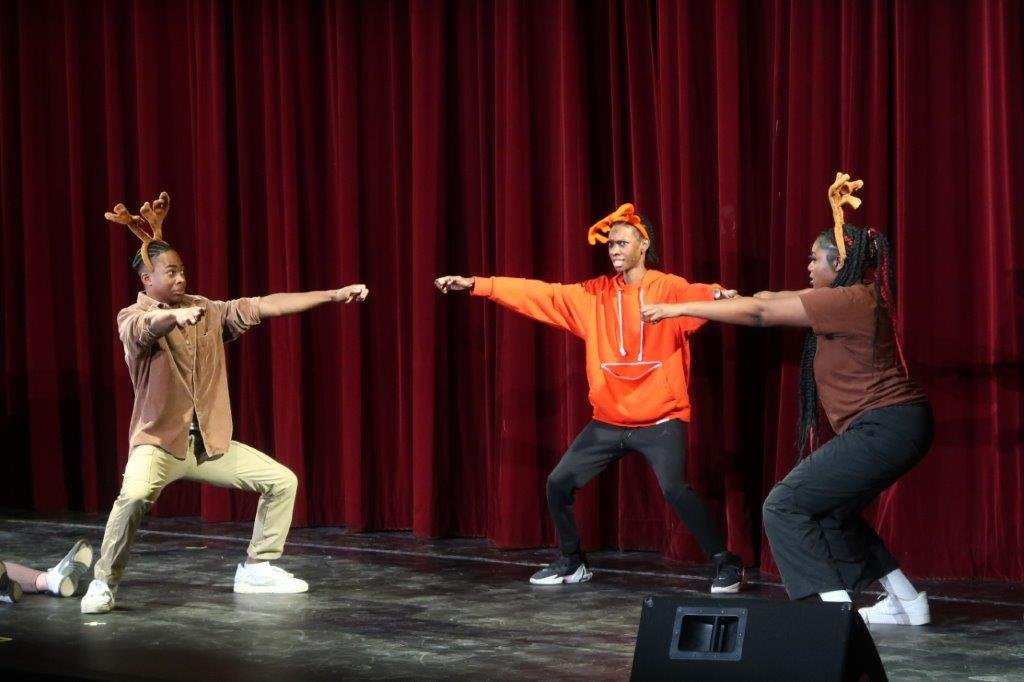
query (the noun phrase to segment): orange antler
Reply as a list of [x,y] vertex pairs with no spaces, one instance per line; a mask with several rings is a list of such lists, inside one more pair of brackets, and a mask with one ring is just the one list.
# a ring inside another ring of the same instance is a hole
[[644,238],[650,238],[640,218],[635,212],[634,204],[624,203],[614,212],[603,218],[590,227],[588,231],[588,241],[591,246],[599,243],[607,243],[608,239],[605,235],[609,233],[613,224],[617,222],[625,222],[637,228]]
[[828,190],[828,198],[834,221],[834,233],[839,255],[839,263],[844,262],[846,258],[845,241],[843,237],[844,212],[842,207],[847,204],[855,210],[859,208],[862,202],[860,198],[853,196],[853,193],[864,186],[863,180],[857,180],[851,181],[851,175],[837,171],[835,180]]

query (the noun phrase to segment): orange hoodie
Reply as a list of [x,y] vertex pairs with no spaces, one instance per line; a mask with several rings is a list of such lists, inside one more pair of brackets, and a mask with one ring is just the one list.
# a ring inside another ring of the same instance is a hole
[[589,399],[594,408],[594,419],[623,427],[646,426],[674,418],[690,421],[688,381],[690,370],[689,336],[704,324],[704,320],[685,317],[667,319],[656,325],[642,324],[639,308],[645,304],[714,299],[713,292],[720,285],[692,284],[680,277],[649,269],[639,284],[625,284],[622,276],[604,276],[576,284],[553,284],[535,280],[501,277],[476,277],[473,295],[486,297],[531,318],[574,333],[585,341]]

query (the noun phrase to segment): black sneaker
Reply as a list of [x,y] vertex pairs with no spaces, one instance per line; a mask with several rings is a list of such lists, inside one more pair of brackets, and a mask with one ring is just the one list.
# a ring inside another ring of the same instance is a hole
[[716,564],[717,574],[712,582],[710,591],[712,594],[737,593],[741,590],[744,582],[744,571],[741,558],[731,553],[726,551],[715,555],[712,558]]
[[588,581],[592,577],[592,573],[587,566],[585,557],[569,556],[563,556],[534,574],[530,579],[531,583],[537,585],[556,585],[566,583],[579,583]]
[[15,603],[19,601],[22,595],[23,590],[20,584],[9,577],[6,570],[6,566],[0,561],[0,603]]

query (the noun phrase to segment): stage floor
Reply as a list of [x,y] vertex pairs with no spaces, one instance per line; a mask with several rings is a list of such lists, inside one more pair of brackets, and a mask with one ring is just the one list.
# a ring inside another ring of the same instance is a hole
[[[145,519],[114,612],[96,617],[79,614],[79,600],[27,594],[17,605],[0,605],[0,670],[38,676],[97,679],[389,679],[626,679],[629,674],[642,597],[649,594],[706,595],[710,567],[674,563],[647,552],[602,552],[591,555],[595,578],[584,585],[541,588],[528,585],[529,574],[552,558],[551,550],[500,551],[477,539],[419,540],[403,532],[355,534],[336,528],[294,529],[281,565],[311,583],[309,594],[284,596],[235,595],[231,590],[235,563],[242,559],[251,527],[248,523],[204,524],[194,519]],[[1024,680],[1024,584],[983,582],[922,582],[930,597],[934,624],[925,627],[871,626],[871,631],[891,679]],[[86,537],[98,552],[105,518],[92,515],[46,518],[0,515],[0,558],[44,569],[60,558],[75,538]],[[748,597],[785,599],[777,579],[754,574]]]

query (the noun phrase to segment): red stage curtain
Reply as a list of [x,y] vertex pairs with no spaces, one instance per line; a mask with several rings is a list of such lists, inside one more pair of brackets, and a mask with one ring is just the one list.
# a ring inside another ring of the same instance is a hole
[[[442,273],[499,274],[573,282],[607,271],[606,256],[583,240],[586,226],[624,200],[632,200],[655,222],[665,270],[742,289],[803,287],[809,242],[830,222],[824,189],[839,168],[866,179],[864,207],[852,220],[886,231],[898,250],[902,323],[910,365],[935,403],[939,431],[930,457],[884,496],[872,515],[909,572],[921,576],[1024,579],[1024,465],[1022,461],[1022,249],[1012,211],[1024,203],[1021,1],[848,2],[509,2],[63,2],[31,0],[0,6],[0,182],[4,459],[0,506],[105,511],[115,496],[125,458],[131,391],[113,319],[134,298],[138,282],[127,266],[136,242],[101,216],[118,200],[135,206],[167,189],[174,201],[166,232],[189,266],[192,291],[220,298],[366,282],[373,292],[366,306],[331,307],[257,328],[229,350],[237,435],[293,467],[302,483],[295,523],[486,537],[504,548],[552,544],[544,497],[545,476],[589,416],[581,342],[482,301],[437,294],[430,281]],[[799,331],[709,327],[696,338],[689,479],[719,515],[732,548],[771,567],[758,513],[765,492],[792,467]],[[581,492],[577,512],[587,547],[657,549],[676,559],[700,559],[696,544],[669,512],[649,470],[634,456]],[[179,483],[161,497],[158,514],[201,514],[207,520],[250,519],[254,497]]]

